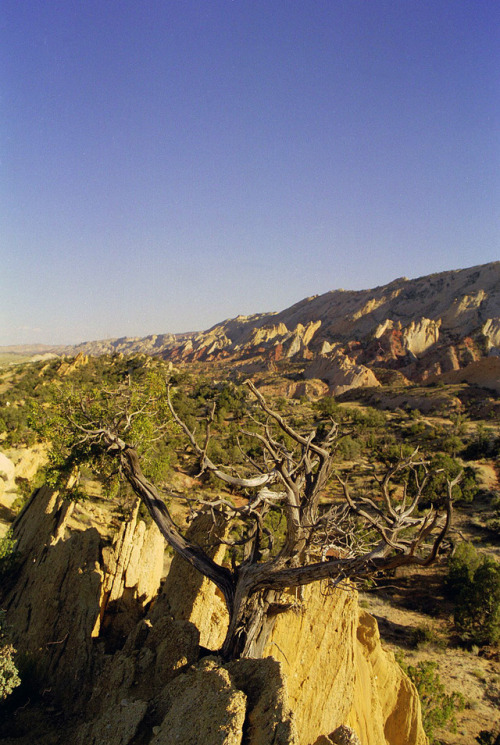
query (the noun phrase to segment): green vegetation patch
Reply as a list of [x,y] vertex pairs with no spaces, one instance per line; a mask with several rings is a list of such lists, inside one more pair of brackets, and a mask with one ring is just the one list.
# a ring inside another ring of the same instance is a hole
[[461,640],[466,643],[481,645],[494,644],[500,641],[500,564],[492,558],[478,552],[471,543],[464,542],[459,544],[449,562],[449,571],[446,584],[449,594],[455,602],[454,623]]
[[415,685],[421,701],[423,726],[431,744],[438,742],[435,735],[436,729],[446,727],[456,733],[457,724],[455,713],[464,709],[466,703],[462,694],[458,692],[446,693],[437,671],[437,663],[432,661],[421,661],[415,666],[406,664],[399,655],[398,661],[404,671]]
[[10,640],[5,623],[5,615],[3,611],[0,611],[0,701],[3,701],[21,682],[15,660],[16,651]]

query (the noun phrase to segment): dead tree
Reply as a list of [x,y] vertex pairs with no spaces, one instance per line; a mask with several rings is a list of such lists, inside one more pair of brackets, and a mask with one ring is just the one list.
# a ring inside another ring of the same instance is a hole
[[[173,549],[218,587],[223,594],[229,615],[229,628],[220,653],[226,659],[261,655],[276,615],[291,606],[283,600],[285,590],[325,579],[335,586],[342,582],[363,580],[403,565],[427,566],[435,560],[450,526],[452,511],[452,490],[461,477],[449,481],[441,514],[432,507],[423,514],[417,510],[432,472],[416,450],[410,457],[402,457],[375,480],[377,492],[352,488],[347,478],[337,475],[338,494],[335,498],[326,496],[325,488],[332,480],[339,433],[335,423],[320,437],[315,430],[303,435],[273,409],[251,382],[246,381],[262,417],[251,432],[244,432],[260,446],[262,459],[245,458],[254,475],[235,475],[216,465],[208,455],[214,410],[206,417],[206,431],[202,443],[177,413],[167,391],[167,403],[172,417],[187,439],[199,462],[201,471],[208,472],[226,486],[243,490],[247,501],[241,506],[235,506],[227,493],[218,499],[198,500],[195,509],[209,509],[218,518],[238,526],[239,537],[228,535],[219,539],[241,553],[231,566],[219,565],[198,545],[187,539],[174,521],[160,491],[143,474],[136,445],[126,441],[127,430],[136,412],[122,411],[105,424],[97,421],[82,402],[78,417],[67,411],[66,418],[78,438],[78,445],[97,447],[119,461],[121,472],[144,503],[163,536]],[[271,513],[282,515],[285,528],[279,543],[268,519]]]

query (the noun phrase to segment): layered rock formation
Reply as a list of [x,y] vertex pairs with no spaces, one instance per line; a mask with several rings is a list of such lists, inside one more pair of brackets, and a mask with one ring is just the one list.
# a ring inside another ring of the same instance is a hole
[[[58,352],[73,355],[88,355],[120,353],[158,355],[177,364],[193,362],[230,362],[233,370],[249,374],[281,360],[305,364],[321,356],[329,359],[325,379],[341,383],[329,382],[333,392],[355,386],[373,386],[373,376],[366,373],[345,373],[345,368],[358,366],[399,371],[412,381],[422,381],[431,376],[462,368],[486,356],[500,354],[500,261],[481,266],[431,275],[412,280],[401,278],[381,287],[359,291],[338,290],[307,298],[281,312],[239,316],[216,325],[206,331],[174,335],[167,334],[89,342],[72,347],[58,348]],[[321,372],[327,363],[321,359],[318,363]]]
[[[70,362],[62,361],[58,368],[58,375],[62,377],[67,376],[74,372],[77,368],[85,366],[88,362],[88,354],[84,354],[83,352],[79,352],[74,359]],[[43,370],[48,366],[44,366],[42,370],[43,375]]]
[[[102,554],[103,577],[101,586],[100,609],[100,620],[111,629],[114,636],[122,637],[127,635],[144,613],[145,609],[157,595],[163,571],[165,541],[154,523],[147,527],[144,521],[138,519],[140,503],[137,499],[130,518],[120,528],[111,546],[102,546]],[[93,634],[98,635],[100,629],[96,628]]]
[[475,361],[464,368],[452,370],[441,375],[431,378],[430,382],[440,381],[451,384],[464,382],[495,391],[496,393],[500,393],[500,357],[494,356]]

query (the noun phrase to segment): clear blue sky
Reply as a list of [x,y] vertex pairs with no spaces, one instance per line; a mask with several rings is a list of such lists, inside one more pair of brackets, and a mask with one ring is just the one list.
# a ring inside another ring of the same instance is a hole
[[70,343],[99,338],[204,329],[232,315],[283,309],[306,296],[337,288],[358,289],[380,285],[402,275],[410,277],[499,260],[500,212],[500,2],[493,0],[3,0],[0,12],[0,310],[0,343]]

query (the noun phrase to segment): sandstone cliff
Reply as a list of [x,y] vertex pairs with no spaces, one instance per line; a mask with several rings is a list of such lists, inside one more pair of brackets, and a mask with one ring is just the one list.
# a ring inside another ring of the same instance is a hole
[[[49,743],[74,741],[79,745],[161,745],[174,742],[184,745],[311,745],[322,743],[358,742],[367,745],[425,745],[417,694],[392,657],[381,649],[375,620],[359,609],[355,591],[348,587],[333,589],[326,584],[309,586],[290,596],[294,609],[278,616],[262,660],[238,660],[225,664],[202,648],[218,649],[225,632],[225,608],[216,591],[179,558],[172,561],[171,575],[150,608],[147,603],[158,591],[162,547],[153,527],[147,530],[134,511],[111,545],[102,545],[102,538],[94,528],[68,534],[68,522],[73,506],[45,487],[35,493],[14,526],[22,561],[14,585],[2,589],[2,607],[6,608],[18,648],[35,660],[45,688],[44,696],[80,718],[68,717],[62,732],[60,719]],[[191,528],[192,536],[210,541],[206,525],[201,520]],[[116,628],[117,607],[129,620]]]
[[3,501],[7,496],[7,505],[15,499],[17,489],[15,481],[15,466],[12,460],[8,458],[5,453],[0,452],[0,497]]
[[145,606],[158,591],[163,565],[164,544],[155,525],[147,529],[137,518],[137,509],[122,528],[112,546],[105,546],[96,528],[69,533],[68,526],[75,503],[64,499],[45,485],[35,492],[12,526],[13,537],[17,540],[18,566],[14,584],[5,584],[1,594],[2,608],[6,610],[16,647],[21,654],[28,655],[38,669],[43,670],[46,684],[60,699],[73,701],[81,696],[92,679],[94,660],[94,639],[109,619],[119,614],[119,624],[114,624],[114,633],[128,631],[142,614]]
[[[343,724],[349,724],[359,736],[362,745],[424,745],[428,742],[421,725],[420,704],[415,688],[396,663],[393,655],[382,649],[375,619],[359,609],[356,592],[351,588],[329,590],[328,585],[316,584],[293,593],[291,599],[296,609],[278,616],[264,653],[279,661],[286,679],[287,692],[301,745],[314,745],[319,735],[330,733]],[[175,619],[188,619],[201,628],[200,643],[216,651],[222,643],[227,625],[227,613],[219,594],[205,581],[200,583],[195,572],[182,559],[175,557],[172,566],[171,573],[183,572],[183,581],[164,587],[153,613],[168,606]],[[195,597],[192,591],[183,592],[182,586],[192,588],[196,584],[198,591]],[[203,530],[192,535],[202,536]]]
[[395,661],[393,654],[382,649],[376,620],[366,612],[360,612],[358,617],[357,638],[355,646],[355,668],[356,672],[353,693],[353,704],[347,721],[358,734],[362,743],[390,743],[390,745],[406,745],[410,743],[425,745],[428,741],[421,725],[420,701],[413,685]]
[[492,390],[500,394],[500,357],[490,357],[476,361],[463,368],[445,373],[438,377],[431,378],[430,380],[441,380],[445,383],[456,383],[465,382]]

